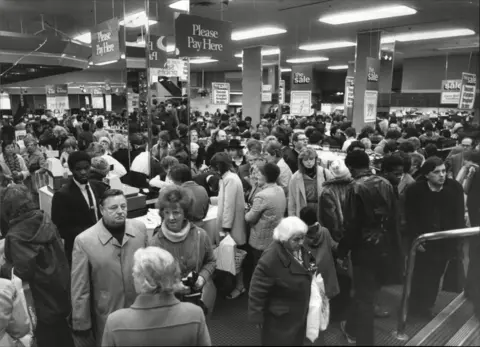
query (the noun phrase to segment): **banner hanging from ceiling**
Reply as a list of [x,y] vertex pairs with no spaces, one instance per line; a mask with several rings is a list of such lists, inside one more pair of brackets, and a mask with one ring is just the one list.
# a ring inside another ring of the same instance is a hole
[[118,61],[121,58],[119,31],[119,22],[117,18],[112,19],[104,22],[97,25],[92,29],[91,34],[92,58],[91,58],[94,65],[101,65]]
[[66,84],[58,84],[54,85],[46,85],[46,93],[47,97],[62,96],[68,96],[68,85]]
[[151,68],[164,68],[167,61],[167,56],[166,37],[162,36],[150,35],[150,40],[149,44],[150,54],[149,59]]
[[228,105],[230,102],[230,83],[219,83],[213,82],[212,85],[212,104],[217,105]]
[[175,36],[176,48],[179,52],[179,57],[203,57],[221,60],[230,58],[232,50],[231,45],[231,38],[232,28],[230,22],[215,20],[203,17],[185,14],[180,14],[175,21]]
[[367,81],[366,90],[378,91],[379,90],[379,86],[380,64],[380,60],[371,57],[367,57],[366,59],[366,63]]
[[442,82],[441,95],[441,104],[458,104],[460,100],[460,95],[461,91],[462,81],[461,79],[457,80],[443,80]]
[[313,70],[312,65],[308,64],[309,65],[302,64],[298,65],[294,65],[292,68],[292,90],[313,90]]
[[458,106],[459,109],[467,110],[471,110],[474,108],[476,93],[476,74],[466,73],[462,73],[462,83],[460,96],[460,100]]
[[164,68],[150,68],[151,76],[151,83],[158,82],[158,77],[178,77],[182,81],[188,80],[189,69],[188,68],[188,61],[180,59],[167,59],[167,63],[165,64]]

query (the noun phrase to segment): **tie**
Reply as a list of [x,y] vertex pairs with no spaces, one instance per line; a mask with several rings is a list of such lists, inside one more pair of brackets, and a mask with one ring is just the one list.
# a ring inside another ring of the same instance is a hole
[[97,219],[95,211],[95,205],[93,199],[93,197],[91,193],[89,184],[86,184],[85,186],[87,193],[89,203],[89,207],[90,215],[92,219],[96,224],[97,220]]

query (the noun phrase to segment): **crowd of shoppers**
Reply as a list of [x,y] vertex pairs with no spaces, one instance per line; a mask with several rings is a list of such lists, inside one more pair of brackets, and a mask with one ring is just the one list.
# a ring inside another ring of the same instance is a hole
[[[211,345],[206,317],[214,309],[202,300],[216,283],[217,263],[214,250],[229,235],[245,256],[225,297],[231,301],[248,294],[249,320],[259,327],[262,345],[300,345],[304,343],[312,279],[319,273],[323,279],[325,295],[332,303],[332,318],[338,319],[347,342],[362,345],[374,345],[374,319],[391,315],[378,298],[382,286],[402,281],[407,251],[416,237],[426,233],[480,225],[480,164],[478,127],[463,119],[425,119],[414,122],[381,118],[375,127],[367,126],[357,133],[345,117],[320,115],[294,120],[267,114],[255,128],[249,118],[220,112],[208,117],[195,113],[189,123],[185,107],[176,108],[169,102],[156,106],[152,132],[156,140],[148,147],[140,122],[131,116],[128,136],[112,133],[105,119],[82,116],[62,122],[46,118],[32,125],[21,149],[11,136],[8,124],[2,128],[2,152],[0,156],[0,229],[5,240],[5,263],[1,269],[2,278],[13,272],[31,287],[37,318],[35,336],[38,346],[70,346]],[[480,236],[470,240],[468,279],[459,264],[466,258],[461,243],[438,241],[421,245],[416,262],[409,313],[429,319],[441,286],[466,293],[480,313],[477,250]],[[149,235],[143,222],[128,218],[128,203],[123,191],[109,188],[106,178],[118,177],[125,184],[159,191],[157,207],[162,223]],[[46,171],[45,148],[61,150],[60,162],[72,173],[66,184],[54,193],[50,216],[39,208],[35,175]],[[218,205],[215,231],[203,230],[210,203]],[[333,160],[324,159],[323,153],[338,150]],[[25,328],[19,332],[6,330],[11,338],[19,338]],[[443,150],[451,142],[455,149]],[[317,343],[325,343],[322,332]]]

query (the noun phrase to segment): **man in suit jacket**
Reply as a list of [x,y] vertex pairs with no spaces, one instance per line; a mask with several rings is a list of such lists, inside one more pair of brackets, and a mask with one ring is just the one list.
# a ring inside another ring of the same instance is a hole
[[65,252],[70,265],[71,265],[73,245],[76,236],[96,223],[100,217],[99,206],[98,202],[103,194],[109,188],[106,184],[99,182],[89,181],[89,177],[91,166],[91,158],[86,152],[75,152],[69,155],[68,161],[68,165],[73,177],[70,181],[54,194],[52,202],[52,220],[57,227],[61,236],[65,242]]
[[474,147],[474,143],[472,138],[466,137],[460,142],[460,146],[452,150],[452,151],[445,161],[445,164],[447,168],[447,172],[450,177],[455,180],[457,176],[464,164],[465,160],[465,151],[471,151]]

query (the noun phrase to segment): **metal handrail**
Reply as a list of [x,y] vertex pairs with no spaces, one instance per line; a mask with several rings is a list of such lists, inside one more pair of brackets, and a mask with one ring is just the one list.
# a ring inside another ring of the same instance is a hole
[[411,247],[407,264],[407,271],[404,277],[404,285],[401,304],[397,326],[397,330],[394,334],[395,338],[402,341],[408,341],[409,337],[405,333],[408,310],[408,303],[411,291],[411,286],[413,278],[413,273],[417,251],[420,245],[421,245],[428,241],[432,241],[444,239],[463,238],[471,236],[480,235],[480,227],[468,228],[451,230],[432,233],[424,234],[416,238]]

